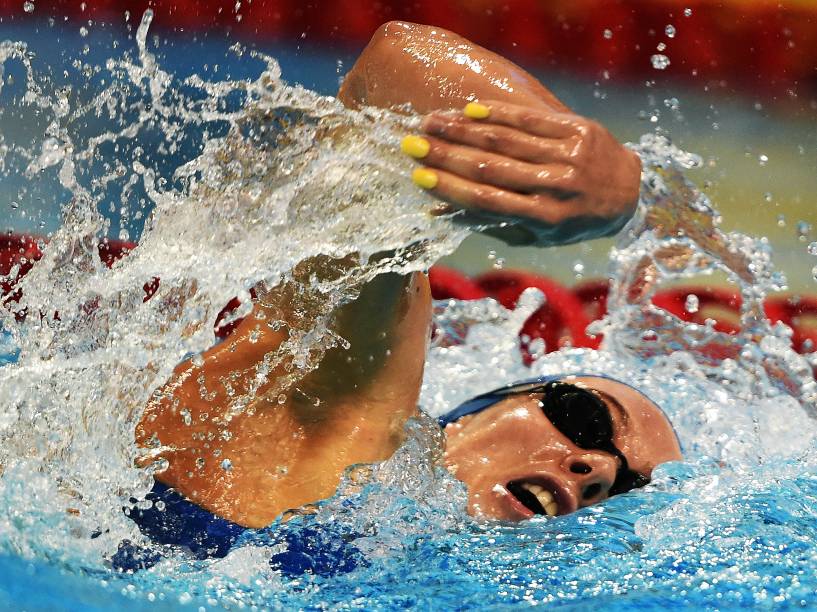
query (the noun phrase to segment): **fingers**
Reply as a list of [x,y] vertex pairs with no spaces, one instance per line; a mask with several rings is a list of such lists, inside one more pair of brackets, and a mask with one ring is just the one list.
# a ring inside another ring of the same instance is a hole
[[463,115],[475,121],[513,128],[532,135],[547,138],[565,138],[575,134],[577,130],[577,116],[569,113],[561,113],[548,110],[544,108],[516,105],[504,102],[486,101],[480,103],[470,102],[463,110]]
[[423,164],[452,173],[477,183],[487,184],[523,193],[533,193],[549,189],[563,189],[572,173],[571,167],[565,164],[533,164],[499,154],[491,153],[471,147],[455,145],[433,137],[425,138],[409,137],[403,140],[403,151],[422,160]]
[[[444,170],[425,168],[416,168],[412,175],[415,183],[442,199],[462,207],[497,213],[503,215],[511,215],[535,219],[548,224],[558,224],[565,220],[568,209],[565,203],[552,196],[545,194],[521,194],[494,186],[475,182]],[[437,213],[442,214],[450,210],[442,207]]]
[[[500,102],[468,103],[460,116],[444,113],[433,113],[425,118],[422,126],[428,137],[408,136],[400,143],[403,152],[421,161],[426,167],[416,169],[412,176],[415,183],[450,204],[499,214],[534,219],[547,224],[558,225],[576,213],[575,195],[576,169],[571,161],[576,147],[586,133],[578,116]],[[451,205],[443,205],[435,213],[442,214],[452,211]]]
[[486,151],[501,153],[516,159],[535,164],[544,163],[567,157],[570,147],[565,141],[534,136],[520,130],[484,122],[473,121],[463,116],[437,113],[426,116],[421,127],[427,134],[454,143],[465,145]]

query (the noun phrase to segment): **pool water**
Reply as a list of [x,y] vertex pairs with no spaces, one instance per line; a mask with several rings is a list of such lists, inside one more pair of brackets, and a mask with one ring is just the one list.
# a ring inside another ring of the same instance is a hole
[[[168,67],[154,51],[148,13],[119,52],[102,40],[106,62],[63,54],[67,77],[42,65],[19,45],[0,46],[0,62],[17,83],[0,91],[2,101],[26,119],[6,140],[4,174],[24,201],[49,200],[62,210],[43,258],[18,284],[28,316],[22,323],[3,310],[0,361],[0,605],[26,609],[223,609],[448,607],[458,609],[526,604],[616,608],[771,606],[810,606],[815,596],[817,453],[813,418],[817,395],[809,363],[789,348],[790,331],[763,318],[762,298],[784,286],[767,241],[720,230],[718,210],[684,175],[702,161],[651,133],[635,145],[645,163],[640,210],[609,253],[610,315],[592,328],[605,336],[601,351],[570,349],[540,355],[529,368],[521,359],[518,332],[542,295],[528,290],[512,312],[489,300],[440,303],[420,404],[429,415],[409,424],[407,441],[389,461],[351,470],[334,498],[300,511],[292,520],[245,536],[223,559],[199,560],[171,546],[153,568],[127,574],[112,569],[111,559],[123,541],[143,542],[120,508],[149,490],[155,466],[137,470],[133,427],[147,398],[183,357],[208,347],[220,306],[260,282],[292,277],[299,261],[324,253],[356,256],[358,264],[335,282],[301,281],[304,294],[323,298],[304,318],[311,332],[294,338],[280,364],[307,371],[334,341],[326,326],[331,307],[353,297],[357,286],[384,270],[419,271],[456,248],[469,232],[458,217],[429,217],[432,201],[409,184],[410,163],[395,153],[401,135],[416,124],[416,117],[373,111],[354,113],[309,90],[284,84],[274,59],[236,47],[234,73]],[[579,371],[622,376],[652,396],[670,416],[684,448],[685,462],[661,466],[648,487],[563,517],[508,524],[472,520],[466,513],[464,488],[440,467],[441,438],[433,418],[469,396],[530,375]],[[743,295],[739,333],[732,335],[677,319],[650,303],[650,295],[667,283],[718,272]],[[292,540],[322,542],[309,572],[269,564]],[[99,261],[94,245],[109,233],[140,245],[109,270]],[[143,286],[156,277],[161,283],[149,297]],[[325,549],[335,550],[326,563],[316,562]],[[370,256],[393,250],[387,259]]]

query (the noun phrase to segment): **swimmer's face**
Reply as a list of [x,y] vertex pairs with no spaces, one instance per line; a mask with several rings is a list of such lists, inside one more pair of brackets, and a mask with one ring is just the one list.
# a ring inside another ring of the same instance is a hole
[[[530,518],[536,514],[563,515],[608,498],[621,466],[621,460],[615,454],[601,449],[581,448],[565,436],[548,418],[542,408],[543,394],[514,395],[476,414],[465,416],[445,427],[446,439],[445,461],[447,468],[468,487],[468,510],[473,516],[516,521]],[[612,443],[626,459],[629,470],[648,479],[657,464],[682,458],[678,442],[670,424],[659,408],[642,394],[619,382],[598,377],[565,377],[563,381],[589,390],[608,407],[613,428]]]

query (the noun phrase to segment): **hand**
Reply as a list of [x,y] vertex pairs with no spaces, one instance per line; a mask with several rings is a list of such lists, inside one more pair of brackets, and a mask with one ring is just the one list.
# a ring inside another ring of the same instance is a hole
[[[619,230],[634,212],[638,200],[641,166],[638,156],[624,147],[600,124],[575,114],[502,102],[469,103],[460,116],[445,112],[433,112],[425,117],[422,124],[426,137],[410,136],[403,140],[402,150],[427,166],[414,171],[413,178],[417,184],[457,207],[534,221],[539,236],[552,243],[564,243],[611,234]],[[452,207],[444,207],[441,212],[449,212]]]

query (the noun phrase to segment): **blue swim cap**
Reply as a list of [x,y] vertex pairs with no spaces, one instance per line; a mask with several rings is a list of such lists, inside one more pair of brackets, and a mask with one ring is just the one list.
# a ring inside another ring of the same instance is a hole
[[625,385],[644,395],[641,391],[629,384],[612,377],[594,373],[566,373],[537,377],[512,383],[477,396],[461,404],[452,410],[438,417],[438,422],[443,428],[448,424],[456,421],[464,416],[477,413],[509,397],[508,391],[524,385],[542,385],[547,383],[561,380],[568,377],[592,377],[608,379]]

